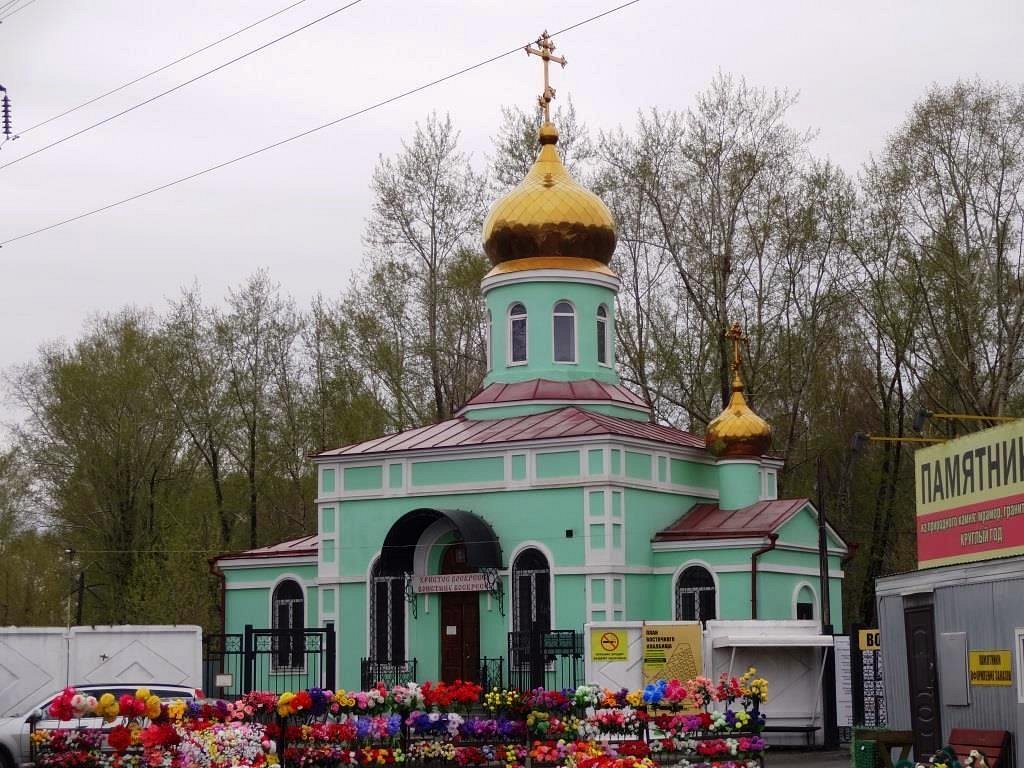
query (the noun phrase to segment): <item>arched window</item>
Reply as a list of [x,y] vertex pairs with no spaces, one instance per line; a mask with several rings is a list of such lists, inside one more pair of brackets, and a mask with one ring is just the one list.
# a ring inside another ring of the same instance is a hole
[[272,637],[272,671],[299,670],[304,669],[304,596],[301,588],[296,581],[288,579],[280,582],[275,588],[272,595],[272,628],[276,630]]
[[554,361],[559,362],[574,363],[576,359],[575,326],[575,315],[573,305],[566,301],[561,301],[555,304],[553,315]]
[[385,575],[381,572],[379,559],[371,571],[370,593],[369,597],[370,657],[378,662],[405,663],[405,577],[401,575]]
[[510,364],[517,364],[526,363],[528,350],[527,341],[527,311],[524,305],[520,303],[515,303],[509,309],[509,326],[508,359]]
[[795,618],[802,620],[813,620],[815,617],[815,610],[816,598],[812,588],[805,584],[798,589],[795,599],[794,606]]
[[[551,630],[551,615],[550,566],[544,554],[536,548],[526,548],[517,555],[512,565],[512,610],[513,632],[531,634]],[[516,645],[524,650],[529,648],[529,641],[524,635]],[[513,659],[513,663],[520,664],[521,660]]]
[[597,308],[596,328],[597,354],[598,362],[603,365],[608,365],[610,357],[609,352],[608,319],[608,312],[606,306],[602,304]]
[[691,566],[684,569],[678,578],[675,588],[675,619],[682,621],[699,621],[703,623],[716,618],[716,593],[714,579],[707,569],[700,566]]

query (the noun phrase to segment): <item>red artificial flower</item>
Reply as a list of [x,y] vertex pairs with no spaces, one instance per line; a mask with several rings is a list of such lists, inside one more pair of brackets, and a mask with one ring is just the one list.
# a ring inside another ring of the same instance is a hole
[[127,748],[131,746],[132,740],[131,730],[123,725],[119,725],[112,728],[107,737],[108,745],[118,753],[123,753]]
[[312,708],[313,702],[309,692],[304,690],[296,693],[291,703],[296,712]]

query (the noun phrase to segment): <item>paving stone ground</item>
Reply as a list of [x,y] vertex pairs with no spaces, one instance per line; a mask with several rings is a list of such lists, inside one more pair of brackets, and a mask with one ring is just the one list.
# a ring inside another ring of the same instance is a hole
[[848,768],[852,765],[849,748],[834,751],[814,750],[807,751],[788,749],[773,750],[769,748],[765,758],[765,768]]

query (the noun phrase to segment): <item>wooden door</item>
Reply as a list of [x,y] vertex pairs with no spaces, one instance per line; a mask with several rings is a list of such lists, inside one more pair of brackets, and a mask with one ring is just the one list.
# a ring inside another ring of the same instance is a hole
[[931,605],[905,609],[905,620],[911,716],[911,723],[914,734],[914,757],[917,762],[926,762],[942,745],[942,733],[939,708],[933,607]]
[[[440,629],[441,677],[444,682],[459,680],[476,682],[479,674],[479,605],[480,597],[478,592],[451,592],[441,594]],[[465,550],[462,544],[449,545],[443,554],[440,573],[464,573],[470,570],[465,564]]]

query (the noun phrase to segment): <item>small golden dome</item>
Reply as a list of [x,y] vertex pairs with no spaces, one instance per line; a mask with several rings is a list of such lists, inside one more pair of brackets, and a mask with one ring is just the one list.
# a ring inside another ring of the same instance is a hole
[[538,137],[541,148],[538,158],[524,180],[511,192],[496,202],[484,223],[483,232],[484,249],[493,264],[527,258],[562,257],[592,259],[604,264],[610,263],[616,241],[615,225],[610,212],[599,197],[576,182],[564,167],[556,148],[558,133],[554,125],[547,122],[541,126]]
[[771,426],[749,407],[744,396],[744,385],[740,373],[740,360],[739,345],[744,339],[739,324],[735,322],[726,335],[733,341],[734,349],[732,392],[728,406],[708,425],[705,436],[705,444],[707,449],[719,458],[758,457],[767,452],[771,445]]

